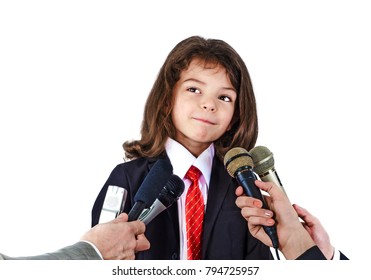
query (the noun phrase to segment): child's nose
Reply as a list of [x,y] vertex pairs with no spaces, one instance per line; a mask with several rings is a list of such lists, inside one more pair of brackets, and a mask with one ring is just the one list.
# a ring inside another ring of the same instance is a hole
[[204,101],[203,99],[202,108],[204,109],[212,112],[216,111],[216,106],[215,102],[214,102],[210,99],[205,99]]
[[204,105],[203,107],[205,110],[209,110],[213,112],[215,111],[215,107],[213,106],[208,106]]

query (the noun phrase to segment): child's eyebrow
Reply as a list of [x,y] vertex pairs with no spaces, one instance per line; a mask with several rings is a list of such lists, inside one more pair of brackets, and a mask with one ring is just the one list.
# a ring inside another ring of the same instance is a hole
[[184,82],[195,82],[205,85],[206,83],[197,79],[193,78],[190,78],[183,81]]
[[[206,85],[206,83],[200,80],[194,78],[190,78],[185,80],[184,79],[183,83],[188,82],[195,82],[199,83],[203,85]],[[236,92],[236,90],[232,87],[221,87],[221,89],[226,90],[230,90]]]

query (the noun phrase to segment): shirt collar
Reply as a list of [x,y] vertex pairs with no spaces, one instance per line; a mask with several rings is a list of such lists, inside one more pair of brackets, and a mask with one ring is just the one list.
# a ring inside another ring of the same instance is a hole
[[208,186],[209,184],[211,175],[211,171],[215,150],[213,142],[207,149],[203,151],[199,157],[194,156],[182,145],[178,142],[168,137],[165,148],[168,156],[170,160],[173,167],[173,173],[181,178],[184,178],[186,173],[192,164],[196,167],[201,171],[204,178]]

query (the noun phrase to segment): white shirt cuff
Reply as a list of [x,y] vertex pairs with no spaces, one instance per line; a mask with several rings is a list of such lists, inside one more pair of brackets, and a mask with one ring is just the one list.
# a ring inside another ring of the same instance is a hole
[[334,249],[334,254],[332,260],[340,260],[340,251],[335,248]]

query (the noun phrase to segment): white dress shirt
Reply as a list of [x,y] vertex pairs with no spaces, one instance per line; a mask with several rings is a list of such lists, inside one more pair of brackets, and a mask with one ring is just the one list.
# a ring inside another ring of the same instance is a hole
[[185,186],[185,190],[177,202],[178,208],[179,227],[180,239],[180,259],[187,259],[187,239],[186,232],[185,209],[185,205],[186,195],[191,183],[190,180],[184,178],[189,168],[193,165],[199,169],[202,174],[199,180],[199,186],[204,199],[205,209],[207,204],[207,198],[213,159],[215,152],[214,145],[212,144],[197,158],[192,155],[185,147],[173,139],[169,138],[166,143],[166,151],[173,167],[173,173],[183,179]]

